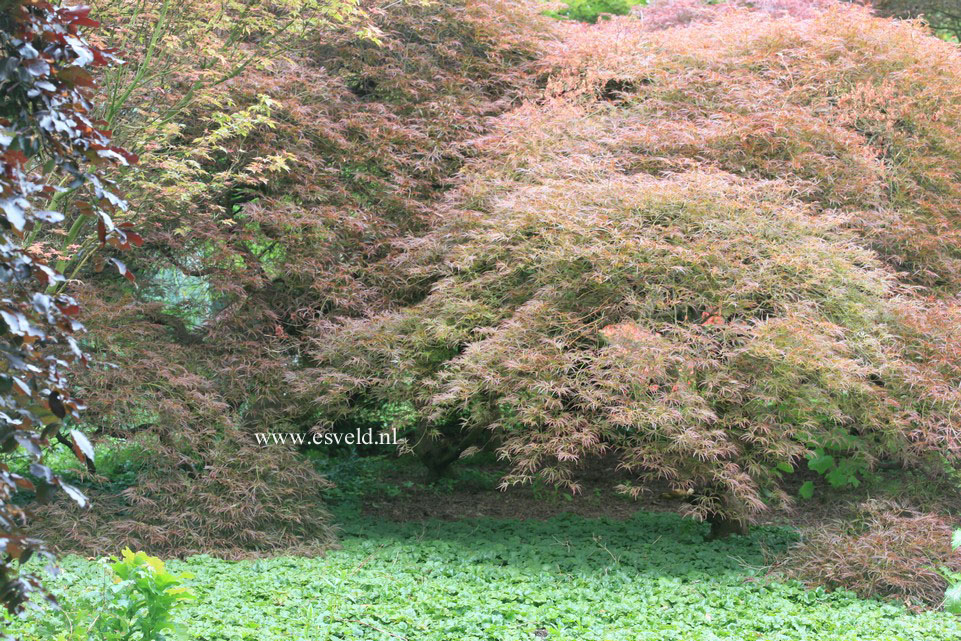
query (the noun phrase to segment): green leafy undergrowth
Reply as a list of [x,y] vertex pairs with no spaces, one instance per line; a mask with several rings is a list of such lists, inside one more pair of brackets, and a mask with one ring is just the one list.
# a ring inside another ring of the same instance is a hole
[[325,500],[332,505],[345,504],[354,505],[372,497],[397,498],[414,491],[429,491],[442,495],[465,489],[496,489],[504,470],[491,469],[496,467],[496,459],[492,453],[479,453],[459,462],[451,472],[451,476],[429,484],[425,477],[423,465],[414,457],[378,456],[358,456],[349,454],[342,456],[329,456],[319,450],[307,452],[318,472],[336,486],[325,491]]
[[329,456],[319,450],[306,452],[317,470],[335,486],[325,491],[325,500],[334,505],[345,503],[353,505],[370,495],[380,495],[390,497],[398,497],[415,484],[409,477],[413,474],[405,474],[405,481],[395,482],[386,478],[392,469],[399,468],[408,473],[414,462],[407,458],[396,459],[388,456],[362,457],[348,454],[344,456]]
[[[945,593],[944,606],[945,610],[954,614],[961,614],[961,573],[953,572],[946,568],[942,568],[943,575],[948,580],[949,584]],[[957,529],[953,532],[951,545],[953,550],[957,550],[961,545],[961,529]]]
[[647,4],[646,0],[563,0],[565,7],[559,10],[547,12],[553,17],[573,20],[595,24],[601,16],[619,15],[627,15],[634,6]]
[[[68,447],[57,444],[44,451],[44,464],[70,483],[86,490],[97,489],[104,491],[119,492],[135,483],[138,471],[143,467],[147,454],[143,445],[111,437],[105,437],[94,443],[96,474],[89,473]],[[28,456],[15,452],[0,459],[8,465],[13,472],[26,476],[31,476],[29,468],[31,460]],[[29,498],[33,493],[24,493]]]
[[[355,516],[342,531],[342,547],[321,558],[284,557],[254,561],[229,562],[205,556],[169,563],[172,572],[189,570],[195,577],[186,582],[198,599],[184,604],[181,616],[189,639],[200,641],[388,641],[555,640],[584,641],[791,640],[872,641],[961,639],[961,624],[945,613],[912,614],[893,604],[862,600],[845,591],[806,590],[796,583],[773,583],[763,579],[765,552],[779,552],[795,535],[786,528],[758,528],[753,537],[705,543],[706,526],[673,515],[640,513],[627,521],[562,516],[547,521],[467,520],[452,522],[395,523]],[[55,586],[65,606],[87,585],[98,580],[98,564],[72,556],[63,560],[64,573]],[[36,622],[19,627],[25,641],[40,641]]]
[[189,589],[181,585],[184,579],[193,577],[188,573],[177,575],[168,572],[164,562],[141,551],[136,553],[124,548],[121,559],[102,560],[99,565],[101,573],[99,584],[89,581],[78,593],[71,593],[65,607],[51,611],[36,623],[37,635],[49,641],[165,641],[183,636],[185,629],[175,621],[175,611],[184,601],[195,598]]

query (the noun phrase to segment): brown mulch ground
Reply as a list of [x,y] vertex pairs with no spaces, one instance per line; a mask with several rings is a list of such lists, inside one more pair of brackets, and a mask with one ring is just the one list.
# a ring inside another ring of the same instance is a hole
[[[415,483],[398,496],[374,495],[368,496],[364,503],[364,511],[371,515],[396,521],[435,519],[450,520],[481,517],[523,519],[547,519],[562,513],[571,513],[590,518],[606,517],[626,520],[639,509],[654,510],[674,510],[677,501],[661,501],[652,496],[646,501],[634,501],[615,492],[613,486],[626,479],[607,473],[604,466],[598,465],[588,469],[580,480],[584,489],[577,495],[549,488],[516,487],[501,491],[492,486],[496,483],[484,484],[458,481],[430,486],[415,477]],[[472,468],[495,480],[504,472],[498,466],[483,466]],[[399,486],[407,478],[399,475],[393,479]]]
[[[639,510],[678,512],[683,506],[683,499],[669,496],[667,484],[652,487],[635,501],[614,491],[616,485],[630,478],[612,471],[616,466],[610,461],[601,460],[588,464],[578,479],[584,489],[576,495],[559,490],[521,486],[502,491],[496,489],[496,483],[476,483],[458,480],[433,486],[427,485],[422,477],[408,468],[400,470],[390,479],[394,487],[406,486],[399,495],[371,494],[364,499],[364,511],[370,515],[395,521],[414,521],[431,519],[452,520],[475,518],[547,519],[565,513],[591,518],[627,519]],[[815,527],[830,520],[844,518],[858,503],[878,495],[877,486],[839,490],[823,488],[823,480],[819,481],[814,473],[800,472],[787,481],[788,492],[797,497],[797,490],[806,480],[815,480],[822,489],[810,500],[797,499],[791,508],[770,511],[757,519],[757,524],[788,525],[801,528]],[[916,493],[912,494],[911,503],[932,511],[957,513],[961,510],[940,500],[936,491],[930,501],[920,500]],[[475,466],[470,468],[495,480],[503,473],[503,468],[495,465]]]

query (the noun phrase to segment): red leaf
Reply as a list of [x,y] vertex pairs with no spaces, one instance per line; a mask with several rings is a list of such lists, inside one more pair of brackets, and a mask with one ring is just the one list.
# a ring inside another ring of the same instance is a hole
[[29,491],[35,491],[36,489],[34,485],[30,480],[18,475],[11,475],[14,482],[18,488]]
[[115,265],[119,273],[127,279],[130,283],[135,283],[135,277],[133,273],[128,269],[124,263],[119,260],[115,258],[110,258],[109,261]]
[[83,5],[75,7],[58,9],[57,13],[63,22],[72,23],[88,18],[91,8]]
[[71,430],[71,435],[73,442],[73,448],[76,455],[82,461],[87,460],[94,461],[94,450],[92,445],[86,436],[81,432],[77,430]]
[[62,81],[71,86],[93,87],[95,83],[91,75],[85,70],[76,66],[70,66],[60,70],[57,74],[57,78]]
[[60,483],[60,487],[81,507],[86,507],[88,503],[84,494],[78,489],[66,483]]

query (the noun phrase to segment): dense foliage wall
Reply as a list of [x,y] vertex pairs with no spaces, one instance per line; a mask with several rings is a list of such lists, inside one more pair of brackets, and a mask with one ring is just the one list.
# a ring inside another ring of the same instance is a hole
[[91,310],[91,349],[102,362],[122,364],[124,369],[96,365],[81,382],[93,433],[137,439],[149,452],[134,486],[99,497],[106,511],[98,520],[55,505],[44,516],[63,547],[91,547],[106,538],[176,553],[217,549],[221,554],[290,547],[300,541],[329,542],[330,532],[320,496],[326,483],[291,450],[258,447],[251,432],[312,427],[311,410],[289,393],[290,379],[310,361],[308,326],[332,315],[361,315],[386,307],[397,289],[396,275],[378,261],[392,254],[394,238],[424,232],[436,223],[430,206],[473,150],[472,140],[488,131],[490,119],[511,107],[533,84],[530,66],[550,33],[548,19],[521,2],[456,0],[436,3],[372,2],[349,7],[350,19],[308,11],[309,3],[253,3],[248,12],[222,15],[220,4],[155,2],[142,16],[138,4],[104,2],[96,9],[115,20],[132,59],[128,75],[107,78],[126,101],[109,105],[116,128],[141,155],[141,172],[124,178],[145,244],[131,268],[138,273],[139,289],[114,286],[83,265],[74,292]]
[[59,504],[44,509],[47,526],[64,547],[91,548],[119,540],[167,554],[217,550],[234,555],[332,540],[320,477],[291,449],[257,447],[252,431],[304,431],[399,420],[412,449],[438,474],[468,447],[493,447],[513,465],[504,485],[539,479],[577,489],[578,466],[589,457],[610,455],[637,480],[620,488],[635,495],[653,480],[693,494],[687,510],[697,517],[745,521],[773,504],[791,502],[784,478],[806,462],[832,485],[851,484],[882,459],[940,473],[957,452],[959,233],[961,93],[957,50],[920,29],[825,0],[783,0],[715,5],[675,0],[592,26],[550,21],[538,5],[492,0],[352,3],[252,2],[244,11],[205,2],[103,0],[97,7],[129,63],[104,74],[102,116],[116,139],[139,154],[141,171],[116,175],[131,204],[122,221],[142,231],[144,245],[129,264],[138,288],[99,272],[100,230],[91,218],[73,215],[66,234],[38,235],[37,245],[68,277],[67,292],[90,310],[85,348],[99,361],[80,381],[90,433],[133,440],[144,450],[130,487],[100,486],[96,519]]
[[653,480],[695,493],[688,512],[702,518],[741,520],[790,499],[783,478],[808,461],[834,485],[850,483],[881,459],[938,472],[959,452],[958,382],[956,322],[961,274],[959,243],[961,86],[959,50],[912,25],[874,17],[861,7],[799,2],[805,11],[716,7],[692,26],[662,29],[642,20],[618,19],[593,27],[574,26],[547,66],[552,74],[545,97],[511,113],[484,145],[488,153],[467,168],[438,229],[414,241],[389,265],[420,285],[421,298],[409,306],[339,324],[314,323],[316,366],[298,387],[332,425],[368,403],[407,404],[416,412],[415,450],[453,458],[470,443],[492,438],[513,467],[504,484],[542,480],[576,489],[578,467],[588,457],[612,453],[639,481],[621,488],[635,494]]

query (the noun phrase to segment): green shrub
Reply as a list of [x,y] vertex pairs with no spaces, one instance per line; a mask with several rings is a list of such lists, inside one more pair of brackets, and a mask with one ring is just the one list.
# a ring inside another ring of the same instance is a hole
[[[945,596],[943,606],[945,610],[954,614],[961,614],[961,573],[952,571],[947,568],[942,568],[942,575],[948,580],[949,584],[945,592]],[[961,546],[961,529],[955,529],[952,535],[952,550],[955,551]]]
[[[843,450],[830,450],[814,445],[813,451],[807,455],[807,468],[823,476],[831,488],[858,487],[863,479],[871,472],[869,462],[857,457],[848,457],[843,455]],[[813,481],[807,481],[800,487],[799,494],[804,499],[810,498],[814,495],[815,485]],[[852,451],[857,449],[856,437],[848,435]],[[792,470],[783,470],[788,473]]]
[[[68,447],[54,446],[47,449],[43,455],[43,462],[47,467],[67,481],[83,489],[98,489],[118,492],[135,484],[139,470],[143,467],[148,456],[142,444],[107,436],[98,438],[93,444],[96,456],[95,473],[90,471],[74,454]],[[28,454],[21,452],[13,452],[5,461],[12,472],[24,475],[29,473],[29,467],[32,461]]]
[[105,568],[105,579],[101,585],[83,593],[48,620],[43,631],[46,637],[58,641],[163,641],[183,631],[173,618],[176,608],[185,601],[194,598],[192,592],[181,584],[183,580],[192,577],[189,573],[173,574],[166,570],[164,562],[141,551],[135,553],[124,548],[121,560],[116,559]]
[[554,17],[569,19],[593,24],[597,22],[602,14],[617,15],[627,15],[633,6],[647,3],[643,0],[564,0],[566,8],[548,13]]

